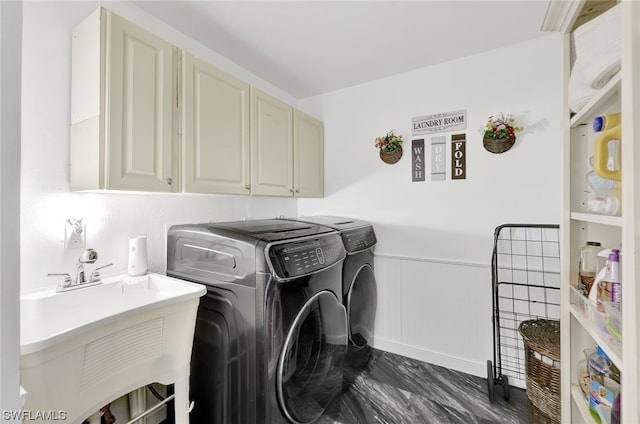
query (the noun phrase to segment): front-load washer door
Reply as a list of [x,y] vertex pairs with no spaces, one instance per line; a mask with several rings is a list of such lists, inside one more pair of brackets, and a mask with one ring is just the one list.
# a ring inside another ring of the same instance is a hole
[[358,270],[349,288],[347,296],[347,309],[349,324],[349,339],[352,345],[358,348],[363,348],[372,342],[374,324],[376,312],[377,300],[377,287],[374,272],[369,264],[364,264]]
[[321,416],[334,398],[340,394],[342,386],[343,368],[343,361],[348,345],[346,310],[332,292],[325,290],[317,293],[310,298],[299,311],[288,332],[279,360],[277,374],[277,390],[279,403],[284,414],[291,422],[302,424],[313,422]]

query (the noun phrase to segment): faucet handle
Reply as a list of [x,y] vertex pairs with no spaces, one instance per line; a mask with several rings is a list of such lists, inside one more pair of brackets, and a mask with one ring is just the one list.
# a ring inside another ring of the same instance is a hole
[[94,269],[90,277],[89,283],[90,282],[95,282],[100,280],[100,270],[102,269],[113,265],[113,263],[110,263],[105,265],[95,268],[97,269]]
[[46,275],[50,277],[55,276],[60,276],[64,277],[60,282],[58,286],[58,288],[66,288],[70,286],[71,286],[72,281],[69,273],[49,273]]

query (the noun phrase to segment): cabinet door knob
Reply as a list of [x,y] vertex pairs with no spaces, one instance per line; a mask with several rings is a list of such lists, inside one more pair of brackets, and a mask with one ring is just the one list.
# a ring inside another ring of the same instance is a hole
[[300,193],[300,189],[295,189],[295,193]]
[[168,185],[172,185],[172,178],[168,177],[170,178],[166,178],[164,182]]
[[248,190],[252,189],[251,188],[251,185],[249,184],[248,184],[244,187]]
[[289,190],[291,191],[289,192],[294,193],[294,190],[292,189]]

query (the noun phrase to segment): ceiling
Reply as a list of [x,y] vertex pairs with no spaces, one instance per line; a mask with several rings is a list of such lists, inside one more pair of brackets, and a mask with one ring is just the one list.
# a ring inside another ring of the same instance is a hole
[[512,0],[490,1],[483,0],[407,1],[136,1],[136,5],[162,21],[220,54],[296,98],[304,98],[332,91],[531,39],[541,36],[540,28],[547,8],[548,0]]

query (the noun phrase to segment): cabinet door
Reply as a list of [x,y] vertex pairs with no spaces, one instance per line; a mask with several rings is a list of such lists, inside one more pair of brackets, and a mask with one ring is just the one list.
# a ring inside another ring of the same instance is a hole
[[250,154],[249,85],[188,54],[183,56],[183,80],[184,84],[183,105],[183,116],[184,128],[183,135],[184,157],[183,164],[184,192],[239,194],[250,194],[249,181]]
[[292,123],[293,111],[292,107],[252,87],[252,130],[251,153],[252,160],[251,165],[251,188],[252,194],[263,195],[288,196],[293,195],[293,127]]
[[176,171],[173,165],[174,127],[173,122],[176,105],[176,49],[170,44],[114,14],[107,13],[106,75],[107,109],[105,132],[107,162],[107,188],[156,191],[177,191]]
[[324,131],[322,122],[295,109],[294,115],[294,191],[296,196],[307,197],[322,197],[324,184]]

